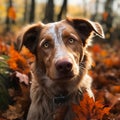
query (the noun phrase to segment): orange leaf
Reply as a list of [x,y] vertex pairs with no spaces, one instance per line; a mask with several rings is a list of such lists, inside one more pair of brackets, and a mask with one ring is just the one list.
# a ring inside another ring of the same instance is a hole
[[17,19],[16,18],[16,13],[14,7],[13,6],[9,8],[8,11],[8,17],[12,19],[13,20]]
[[108,53],[107,52],[106,50],[101,50],[100,54],[102,57],[106,57]]
[[102,119],[104,115],[109,113],[110,107],[105,107],[104,103],[103,105],[101,101],[102,100],[96,101],[95,101],[86,94],[88,93],[85,93],[82,101],[80,101],[79,105],[77,104],[73,104],[72,106],[74,113],[75,111],[76,117],[75,116],[74,120],[84,120],[97,119],[102,120]]
[[96,44],[92,47],[92,51],[95,53],[100,53],[101,52],[101,48],[100,45]]
[[0,41],[0,54],[7,54],[8,50],[8,46],[4,43]]
[[103,14],[103,20],[105,20],[106,21],[108,17],[108,12],[105,11]]
[[108,67],[112,67],[113,65],[113,60],[109,58],[107,58],[103,60],[103,63]]
[[29,67],[29,63],[28,65],[27,60],[14,49],[14,46],[11,46],[9,52],[10,60],[9,58],[8,63],[11,69],[18,71],[25,74],[28,74],[30,70]]
[[114,86],[110,86],[110,88],[109,88],[111,93],[113,93],[111,94],[120,93],[120,85],[112,85]]

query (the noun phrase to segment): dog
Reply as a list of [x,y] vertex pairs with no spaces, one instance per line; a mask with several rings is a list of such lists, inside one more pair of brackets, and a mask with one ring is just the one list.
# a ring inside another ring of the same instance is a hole
[[20,50],[23,46],[27,47],[35,56],[35,60],[33,64],[32,73],[33,78],[32,79],[32,83],[30,91],[31,103],[28,114],[27,120],[72,120],[74,116],[71,105],[72,103],[77,104],[81,100],[83,92],[86,91],[90,97],[94,97],[93,93],[91,89],[92,78],[88,75],[88,71],[91,65],[91,57],[87,48],[93,36],[97,35],[102,38],[104,38],[104,33],[102,28],[100,24],[86,19],[80,18],[65,18],[67,19],[56,22],[45,24],[41,22],[29,25],[22,30],[18,37],[19,45]]

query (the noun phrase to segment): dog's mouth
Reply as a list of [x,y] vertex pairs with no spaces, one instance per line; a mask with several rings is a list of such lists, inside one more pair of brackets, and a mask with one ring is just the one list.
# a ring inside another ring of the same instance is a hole
[[62,75],[55,78],[52,80],[59,81],[68,81],[72,80],[72,78],[76,77],[72,74],[68,74],[70,75],[67,74],[66,75]]

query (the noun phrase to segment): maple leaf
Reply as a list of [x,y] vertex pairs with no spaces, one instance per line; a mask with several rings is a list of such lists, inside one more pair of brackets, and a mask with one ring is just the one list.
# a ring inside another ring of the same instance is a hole
[[101,119],[105,116],[103,115],[109,114],[109,112],[111,108],[109,107],[105,107],[105,105],[100,101],[102,100],[95,101],[86,94],[88,93],[85,93],[82,101],[80,101],[79,105],[75,104],[72,105],[73,111],[75,112],[76,116],[74,119],[75,120],[94,120],[92,119],[99,120],[103,120]]

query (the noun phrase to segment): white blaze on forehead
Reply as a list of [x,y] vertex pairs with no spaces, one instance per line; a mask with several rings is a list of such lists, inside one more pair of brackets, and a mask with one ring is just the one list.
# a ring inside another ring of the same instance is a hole
[[47,32],[49,34],[51,34],[53,40],[56,39],[57,39],[57,33],[56,35],[55,24],[57,23],[50,23],[49,26],[50,26]]
[[48,32],[49,33],[51,34],[54,41],[56,45],[57,45],[57,44],[62,42],[62,33],[65,28],[64,26],[60,26],[57,28],[56,29],[57,23],[57,22],[53,23],[48,24],[50,25]]
[[62,39],[62,33],[65,28],[65,26],[59,26],[56,30],[56,25],[58,24],[54,23],[50,23],[50,25],[49,23],[50,27],[48,31],[52,36],[53,42],[54,40],[55,50],[56,48],[55,58],[57,59],[65,57],[66,52],[65,52],[63,48],[62,50],[63,47],[61,46],[64,46],[64,43]]

